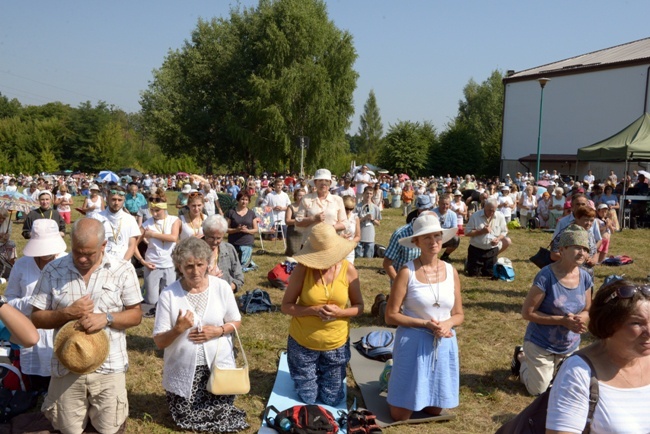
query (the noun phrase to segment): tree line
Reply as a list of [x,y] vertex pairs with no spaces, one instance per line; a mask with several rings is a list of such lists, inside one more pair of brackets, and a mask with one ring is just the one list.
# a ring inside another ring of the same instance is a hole
[[496,70],[480,85],[471,79],[464,89],[457,116],[439,133],[431,122],[400,121],[384,130],[376,95],[371,91],[362,113],[358,133],[346,136],[354,110],[352,97],[359,74],[353,68],[357,55],[351,34],[337,28],[328,16],[323,0],[260,0],[256,7],[231,9],[229,18],[200,19],[189,38],[180,49],[170,51],[141,95],[141,112],[129,114],[100,100],[94,107],[89,101],[74,108],[58,102],[37,106],[25,106],[0,94],[0,172],[51,172],[64,169],[90,171],[131,167],[147,172],[168,173],[176,171],[223,172],[299,171],[301,154],[298,137],[309,136],[309,147],[304,150],[306,171],[326,166],[338,174],[347,171],[351,160],[378,165],[392,172],[404,172],[414,175],[453,173],[495,174],[499,168],[501,125],[503,98],[502,74]]

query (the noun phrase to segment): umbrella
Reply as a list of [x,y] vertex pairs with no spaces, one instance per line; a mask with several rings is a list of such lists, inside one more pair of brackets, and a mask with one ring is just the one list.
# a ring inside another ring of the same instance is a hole
[[184,172],[177,172],[177,176],[186,177],[190,176],[189,175],[188,173]]
[[233,197],[228,194],[224,193],[217,193],[218,197],[219,204],[224,214],[229,210],[235,208],[237,202]]
[[537,182],[537,185],[545,187],[548,187],[550,183],[550,181],[548,180],[542,180]]
[[650,179],[650,173],[646,171],[642,170],[640,170],[637,172],[639,175],[643,175],[646,179]]
[[196,174],[189,175],[192,177],[196,180],[200,182],[207,183],[208,183],[208,180],[205,178],[201,176]]
[[400,181],[408,180],[411,178],[406,174],[403,173],[398,176],[398,177]]
[[39,206],[37,201],[36,201],[29,196],[19,192],[15,191],[0,191],[0,207],[6,209],[10,211],[20,211],[26,213],[30,213],[31,209]]
[[119,182],[120,178],[118,175],[111,171],[105,170],[107,171],[103,171],[99,172],[98,177],[97,179],[101,182]]
[[133,168],[122,168],[118,173],[118,174],[123,176],[138,177],[142,178],[143,174],[139,171]]

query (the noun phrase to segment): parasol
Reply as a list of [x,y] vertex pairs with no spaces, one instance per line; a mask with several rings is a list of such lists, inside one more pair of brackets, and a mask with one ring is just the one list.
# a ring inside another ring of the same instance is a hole
[[17,191],[0,191],[0,207],[6,209],[10,211],[20,211],[26,213],[30,213],[31,209],[39,206],[38,202],[33,199],[29,196],[24,194]]
[[189,175],[189,174],[185,172],[180,172],[180,171],[175,175],[182,177],[188,177]]
[[224,214],[228,212],[227,211],[236,207],[237,202],[233,197],[226,193],[217,193],[218,197],[219,204]]
[[118,182],[120,181],[120,177],[118,175],[111,171],[106,170],[104,171],[99,172],[98,177],[97,179],[101,182]]
[[637,172],[639,175],[643,175],[646,179],[650,179],[650,173],[646,171],[642,170],[640,170]]

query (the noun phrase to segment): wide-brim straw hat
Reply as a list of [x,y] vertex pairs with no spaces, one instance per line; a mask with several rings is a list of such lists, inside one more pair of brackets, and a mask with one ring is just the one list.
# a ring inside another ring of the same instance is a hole
[[322,222],[314,225],[302,249],[293,256],[296,262],[313,269],[324,270],[328,269],[342,260],[355,248],[356,243],[339,236],[333,226]]
[[76,327],[77,321],[73,320],[65,324],[56,335],[54,342],[54,354],[62,365],[72,372],[80,375],[92,373],[102,365],[108,356],[109,352],[109,339],[107,333],[103,330],[94,333],[88,334],[84,331]]
[[30,257],[41,257],[45,256],[56,255],[65,251],[67,247],[65,242],[61,236],[58,225],[54,220],[48,219],[38,219],[33,222],[31,233],[31,237],[28,241],[23,250],[23,255]]
[[413,235],[399,239],[399,243],[404,246],[410,248],[418,248],[413,241],[416,237],[432,233],[442,232],[442,244],[444,244],[455,236],[457,232],[457,228],[445,229],[441,227],[439,219],[436,215],[430,214],[426,214],[418,217],[413,221]]

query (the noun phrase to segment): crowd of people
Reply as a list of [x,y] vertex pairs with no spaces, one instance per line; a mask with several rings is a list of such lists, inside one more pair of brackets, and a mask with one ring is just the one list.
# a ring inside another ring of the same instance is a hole
[[[594,365],[603,386],[591,432],[616,432],[617,426],[629,427],[628,432],[650,432],[650,418],[639,404],[626,414],[620,402],[646,402],[650,396],[650,288],[617,278],[594,291],[593,267],[603,261],[612,235],[616,232],[619,181],[612,172],[602,187],[589,173],[582,182],[566,182],[556,173],[544,173],[537,183],[529,174],[481,181],[472,176],[410,179],[406,176],[375,176],[363,165],[356,172],[337,177],[323,167],[306,180],[297,176],[227,177],[145,177],[98,184],[91,178],[62,177],[53,185],[40,178],[6,179],[6,187],[26,184],[26,192],[40,205],[24,216],[22,236],[28,240],[21,257],[11,256],[13,267],[5,295],[0,298],[0,318],[22,346],[21,365],[37,389],[48,393],[41,409],[55,428],[65,433],[80,433],[90,424],[102,434],[121,430],[128,416],[126,330],[154,317],[153,342],[164,351],[163,386],[172,419],[181,429],[212,432],[233,432],[249,428],[245,412],[237,407],[233,395],[214,395],[206,390],[211,366],[234,367],[232,334],[242,326],[235,294],[244,284],[244,272],[255,267],[252,255],[260,218],[250,207],[253,199],[272,216],[276,236],[286,239],[286,254],[296,261],[280,310],[290,317],[286,356],[296,393],[304,403],[338,404],[345,395],[343,380],[350,357],[349,320],[365,312],[355,257],[374,258],[376,229],[386,208],[400,209],[406,222],[392,234],[381,265],[391,283],[384,322],[397,328],[387,400],[393,420],[404,421],[420,410],[435,416],[459,405],[460,363],[455,328],[464,322],[460,277],[451,260],[463,235],[470,239],[463,270],[469,276],[491,276],[495,259],[513,244],[507,232],[516,225],[554,230],[551,246],[553,263],[539,270],[523,303],[522,315],[528,322],[523,344],[515,348],[510,368],[533,396],[545,391],[553,379],[572,391],[570,397],[553,389],[549,405],[549,432],[580,432],[586,423],[591,367],[571,355],[579,350],[581,334],[589,331],[599,340],[581,352]],[[67,255],[64,240],[70,220],[73,194],[87,195],[80,212],[86,215],[70,226],[71,253]],[[178,189],[177,216],[168,212],[167,190]],[[645,176],[639,173],[634,188],[647,191]],[[145,286],[140,287],[136,267],[141,268]],[[9,244],[9,223],[0,242]],[[7,214],[0,211],[0,228],[4,228]],[[143,302],[153,307],[142,311]]]

